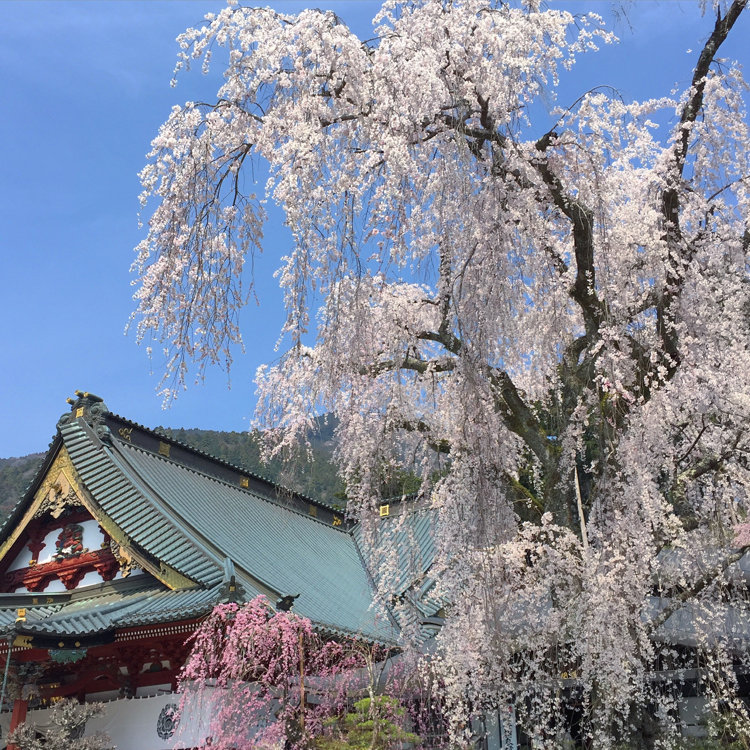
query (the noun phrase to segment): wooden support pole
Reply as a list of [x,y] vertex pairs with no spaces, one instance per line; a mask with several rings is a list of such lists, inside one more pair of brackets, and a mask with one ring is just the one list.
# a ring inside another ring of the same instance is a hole
[[585,553],[588,549],[588,541],[585,516],[583,506],[579,478],[576,465],[574,463],[574,473],[576,497],[581,532],[582,546]]
[[[9,729],[9,734],[15,730],[19,726],[26,721],[28,702],[25,700],[15,699]],[[15,744],[12,743],[7,745],[7,750],[19,750],[19,747]]]

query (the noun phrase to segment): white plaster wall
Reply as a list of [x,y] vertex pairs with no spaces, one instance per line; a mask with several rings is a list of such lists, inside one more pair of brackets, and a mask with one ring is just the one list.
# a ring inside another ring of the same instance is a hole
[[9,567],[8,572],[28,567],[28,564],[32,556],[30,551],[26,545],[17,556]]
[[44,546],[40,552],[38,560],[38,564],[49,562],[53,560],[53,556],[56,551],[56,542],[61,532],[62,528],[57,528],[47,534],[44,538]]
[[47,593],[59,593],[67,591],[66,587],[62,581],[58,579],[51,580],[43,591]]
[[[104,537],[96,520],[91,519],[81,523],[83,530],[83,545],[91,551],[99,550],[104,542]],[[62,529],[58,528],[45,535],[44,546],[40,553],[38,564],[51,562],[56,551],[56,543]],[[30,551],[26,545],[16,557],[8,569],[9,572],[27,567],[32,555]]]
[[92,519],[82,523],[83,531],[83,545],[90,551],[100,550],[104,544],[104,536],[99,527],[99,524],[96,520]]
[[[96,520],[91,519],[81,522],[83,537],[83,546],[90,551],[100,550],[104,544],[105,538]],[[39,557],[38,564],[52,562],[56,551],[56,543],[62,529],[56,528],[48,533],[44,539],[45,545],[41,551]],[[12,571],[27,568],[31,555],[28,547],[24,547],[7,570]],[[83,578],[76,588],[80,588],[101,583],[105,580],[95,571],[89,571]],[[62,581],[58,579],[51,581],[43,591],[47,593],[65,592],[66,588]],[[15,589],[15,593],[30,593],[26,587],[20,586]],[[129,576],[143,575],[143,571],[139,569],[133,569]],[[122,572],[118,570],[113,580],[118,580],[122,578]]]
[[[211,695],[204,695],[200,701],[187,706],[184,712],[185,717],[180,723],[174,736],[166,740],[158,737],[157,722],[162,709],[169,704],[180,705],[181,695],[169,692],[160,695],[140,698],[113,700],[104,704],[104,715],[90,719],[86,726],[85,737],[99,731],[106,732],[118,750],[171,750],[175,748],[191,748],[203,743],[207,732],[208,721],[215,708]],[[28,711],[27,721],[34,724],[41,733],[50,728],[48,708]],[[6,713],[0,716],[10,716]]]
[[[163,739],[158,736],[157,725],[162,710],[169,705],[180,707],[182,695],[170,692],[167,688],[162,694],[128,699],[117,699],[105,702],[103,715],[88,720],[83,736],[90,736],[98,731],[107,733],[117,750],[181,750],[204,745],[210,730],[211,719],[217,715],[223,696],[223,690],[207,688],[187,696],[180,720],[172,737]],[[28,711],[27,722],[34,725],[38,731],[44,733],[50,729],[49,708]],[[89,700],[100,700],[113,692],[109,691],[85,696]],[[248,739],[254,731],[248,726]],[[282,750],[270,746],[267,750]],[[0,716],[9,718],[9,712]]]
[[143,686],[136,689],[135,697],[140,698],[151,697],[163,695],[171,692],[171,683],[166,683],[152,686]]
[[[90,551],[95,551],[101,548],[104,541],[104,537],[96,520],[91,519],[81,523],[83,531],[83,546]],[[44,541],[46,546],[41,550],[38,562],[40,564],[52,561],[56,550],[56,543],[62,529],[58,528],[46,534]]]
[[80,588],[91,585],[102,583],[104,580],[98,572],[94,571],[88,571],[83,577],[76,588]]

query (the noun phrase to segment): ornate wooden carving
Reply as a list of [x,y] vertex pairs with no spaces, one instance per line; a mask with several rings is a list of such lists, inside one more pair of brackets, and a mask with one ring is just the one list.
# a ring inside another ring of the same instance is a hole
[[113,555],[117,562],[122,573],[123,578],[129,576],[132,571],[138,567],[129,549],[118,544],[111,537],[109,545]]
[[57,519],[67,508],[80,508],[83,504],[73,477],[74,473],[68,455],[61,453],[56,462],[56,470],[49,472],[42,485],[35,495],[39,502],[34,514],[35,518],[48,514]]
[[28,548],[31,554],[31,559],[36,562],[42,549],[45,547],[44,539],[46,535],[46,530],[40,526],[36,526],[35,528],[29,528],[29,533]]
[[56,542],[56,552],[53,558],[58,561],[79,556],[89,551],[83,545],[83,528],[81,524],[71,523],[67,523],[62,529]]
[[6,574],[4,589],[7,593],[14,591],[18,588],[24,587],[33,592],[41,591],[53,580],[58,579],[62,581],[67,589],[74,589],[80,582],[86,573],[93,571],[98,572],[105,581],[113,579],[120,567],[118,561],[109,549],[99,549],[74,556],[32,566],[28,568],[12,571]]

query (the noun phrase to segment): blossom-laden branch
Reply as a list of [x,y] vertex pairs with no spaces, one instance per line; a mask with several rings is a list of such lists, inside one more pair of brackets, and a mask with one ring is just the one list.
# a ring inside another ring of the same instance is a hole
[[[260,596],[242,605],[232,604],[218,605],[200,625],[192,637],[192,650],[179,678],[183,696],[179,712],[185,714],[201,709],[211,716],[203,731],[212,739],[205,746],[222,750],[247,750],[279,746],[300,750],[324,745],[330,727],[343,717],[354,702],[366,695],[372,701],[386,688],[384,671],[390,664],[391,648],[341,635],[335,639],[326,639],[314,629],[311,620],[290,611],[274,611],[264,597]],[[406,681],[394,679],[395,670],[392,666],[388,684],[394,696],[387,700],[397,707]],[[405,719],[397,726],[392,729],[404,729]]]
[[[745,21],[746,0],[715,1],[716,16],[682,96],[630,103],[605,87],[588,91],[552,122],[538,116],[577,57],[613,40],[598,17],[491,0],[389,0],[375,21],[375,37],[363,43],[331,12],[305,11],[296,16],[231,6],[181,37],[180,69],[224,50],[227,70],[215,104],[176,107],[157,137],[142,177],[145,203],[156,203],[136,263],[139,331],[164,345],[177,385],[184,383],[191,357],[199,368],[229,359],[240,334],[237,315],[249,287],[241,285],[244,260],[260,249],[265,199],[280,205],[293,240],[277,271],[287,311],[279,361],[258,371],[260,425],[274,428],[269,452],[292,446],[321,411],[335,412],[338,463],[364,539],[382,532],[374,515],[384,474],[407,466],[422,479],[416,508],[431,507],[436,529],[429,554],[416,550],[384,560],[377,577],[386,595],[402,576],[396,558],[428,562],[438,601],[450,603],[439,650],[443,691],[455,701],[455,729],[466,701],[515,700],[520,719],[552,747],[569,697],[589,743],[601,748],[626,740],[646,708],[658,703],[669,735],[671,710],[650,675],[666,656],[650,628],[656,578],[667,592],[690,591],[689,598],[718,596],[719,584],[696,589],[684,565],[665,565],[675,550],[719,580],[714,554],[750,512],[747,423],[750,418],[750,291],[747,274],[750,155],[745,84],[739,67],[718,58],[727,38]],[[746,617],[741,586],[719,594]],[[670,135],[660,137],[655,123],[667,113],[677,122]],[[561,688],[561,672],[577,674],[577,696]],[[716,638],[705,621],[702,642],[733,644],[731,637]],[[415,540],[405,513],[396,538]],[[256,197],[257,175],[266,180],[265,196]]]
[[46,719],[47,730],[43,736],[32,720],[20,724],[9,736],[9,740],[21,750],[116,750],[108,734],[99,731],[83,736],[88,720],[100,716],[105,712],[105,703],[89,703],[81,704],[75,699],[63,699],[52,706]]
[[663,292],[656,307],[658,318],[658,328],[669,363],[667,369],[670,374],[674,372],[681,359],[679,348],[678,321],[675,308],[687,276],[686,270],[701,244],[698,240],[704,234],[700,232],[694,240],[684,238],[681,228],[684,198],[680,185],[683,180],[690,151],[690,136],[703,108],[712,65],[719,49],[747,5],[747,0],[733,0],[725,14],[719,7],[714,28],[702,50],[694,70],[690,88],[681,110],[679,122],[676,128],[670,161],[666,171],[661,199],[661,211],[668,254],[667,270]]

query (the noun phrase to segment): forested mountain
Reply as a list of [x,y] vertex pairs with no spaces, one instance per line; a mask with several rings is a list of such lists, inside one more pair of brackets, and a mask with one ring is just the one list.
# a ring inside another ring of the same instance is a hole
[[322,421],[310,435],[310,459],[303,453],[287,464],[277,460],[264,465],[261,461],[257,433],[227,432],[208,430],[158,428],[166,435],[208,454],[245,468],[249,471],[312,498],[332,504],[343,505],[344,488],[331,461],[331,450],[332,426]]
[[45,453],[33,453],[22,457],[0,458],[0,515],[3,519],[6,513],[16,502],[21,494],[31,482]]
[[[322,421],[310,436],[311,454],[309,461],[304,454],[286,465],[278,460],[265,465],[261,462],[257,435],[245,432],[224,432],[215,430],[158,428],[165,435],[206,453],[247,469],[251,472],[315,499],[332,504],[344,505],[343,485],[337,477],[335,469],[331,463],[331,449],[332,425]],[[34,476],[44,453],[34,453],[23,457],[0,459],[0,513],[3,518],[27,488]]]

